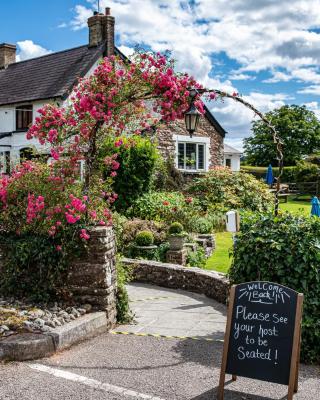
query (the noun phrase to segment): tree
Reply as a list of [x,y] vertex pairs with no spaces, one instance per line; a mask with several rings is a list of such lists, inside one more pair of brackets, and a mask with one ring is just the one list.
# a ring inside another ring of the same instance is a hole
[[[291,105],[286,105],[265,114],[265,116],[274,126],[283,143],[284,165],[294,165],[304,157],[320,149],[320,122],[312,111],[307,110],[305,106]],[[252,121],[252,128],[253,136],[244,140],[244,145],[245,155],[249,164],[260,166],[264,166],[270,164],[277,165],[275,145],[269,129],[262,121]]]
[[[51,146],[51,156],[58,161],[61,156],[68,156],[70,166],[82,159],[86,162],[85,175],[83,193],[87,195],[90,191],[91,179],[97,169],[97,152],[104,139],[110,135],[131,134],[137,134],[155,124],[160,120],[168,122],[182,117],[189,105],[189,87],[200,87],[193,78],[185,74],[175,72],[173,61],[164,55],[138,52],[132,57],[131,62],[124,62],[121,58],[112,56],[103,60],[90,77],[81,80],[71,95],[69,105],[64,109],[49,104],[37,111],[41,114],[27,133],[28,139],[37,138],[41,144]],[[203,112],[203,103],[198,99],[197,106]]]
[[[63,248],[61,241],[63,231],[72,229],[72,237],[77,236],[87,241],[90,237],[85,229],[89,226],[110,224],[112,219],[110,207],[118,197],[112,190],[119,169],[124,170],[126,165],[121,166],[118,160],[121,158],[116,150],[101,160],[98,155],[107,137],[123,135],[136,135],[157,124],[160,119],[165,122],[181,118],[188,107],[190,94],[188,88],[193,87],[200,87],[191,76],[174,71],[173,61],[164,55],[137,52],[129,63],[117,57],[104,58],[91,76],[81,79],[71,94],[67,105],[64,109],[49,103],[39,110],[39,115],[26,135],[28,139],[37,138],[42,145],[47,147],[55,161],[45,168],[29,163],[25,163],[16,169],[10,177],[0,177],[0,231],[9,231],[17,234],[31,232],[47,236],[60,242],[55,242],[59,251]],[[83,183],[79,182],[79,165],[80,161],[85,161],[85,175]],[[203,104],[199,98],[196,103],[203,113]],[[102,172],[100,167],[101,161],[107,168]],[[126,174],[125,179],[131,179]]]

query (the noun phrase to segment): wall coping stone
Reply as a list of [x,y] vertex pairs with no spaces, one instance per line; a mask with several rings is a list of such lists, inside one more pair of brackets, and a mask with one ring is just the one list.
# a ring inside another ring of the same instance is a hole
[[225,274],[194,267],[184,267],[180,265],[160,262],[151,260],[138,259],[122,258],[121,262],[125,265],[133,266],[133,279],[137,281],[146,282],[165,287],[181,289],[203,294],[220,302],[225,304],[227,301],[230,285],[229,281]]

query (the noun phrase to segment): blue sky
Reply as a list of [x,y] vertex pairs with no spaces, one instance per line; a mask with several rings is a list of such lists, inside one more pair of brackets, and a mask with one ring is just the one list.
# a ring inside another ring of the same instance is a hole
[[[320,0],[167,0],[100,0],[101,9],[109,5],[116,20],[116,41],[121,50],[129,55],[136,43],[159,52],[170,49],[177,60],[177,69],[190,72],[207,87],[239,92],[259,109],[265,112],[285,104],[305,104],[320,117],[320,12]],[[85,44],[88,40],[87,19],[97,7],[95,0],[58,0],[47,2],[36,0],[1,0],[0,5],[0,42],[17,43],[19,58],[21,60]],[[222,104],[213,102],[209,107],[228,133],[226,141],[241,149],[243,138],[250,135],[250,122],[254,116],[250,111],[233,102],[227,101]]]

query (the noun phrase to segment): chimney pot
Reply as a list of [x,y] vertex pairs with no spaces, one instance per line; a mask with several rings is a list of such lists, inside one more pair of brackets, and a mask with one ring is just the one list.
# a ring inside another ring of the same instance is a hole
[[111,14],[111,8],[110,7],[106,7],[105,10],[105,14],[106,16],[110,16]]
[[6,43],[2,43],[1,45],[0,43],[0,69],[9,67],[7,66],[16,62],[16,45]]

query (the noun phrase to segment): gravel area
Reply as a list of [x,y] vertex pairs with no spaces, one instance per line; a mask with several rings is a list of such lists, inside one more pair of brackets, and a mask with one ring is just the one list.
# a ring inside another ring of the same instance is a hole
[[23,332],[48,332],[55,328],[68,323],[91,311],[92,306],[88,304],[71,306],[63,303],[55,303],[43,305],[39,304],[34,304],[27,302],[15,300],[14,298],[6,298],[0,297],[0,338]]

